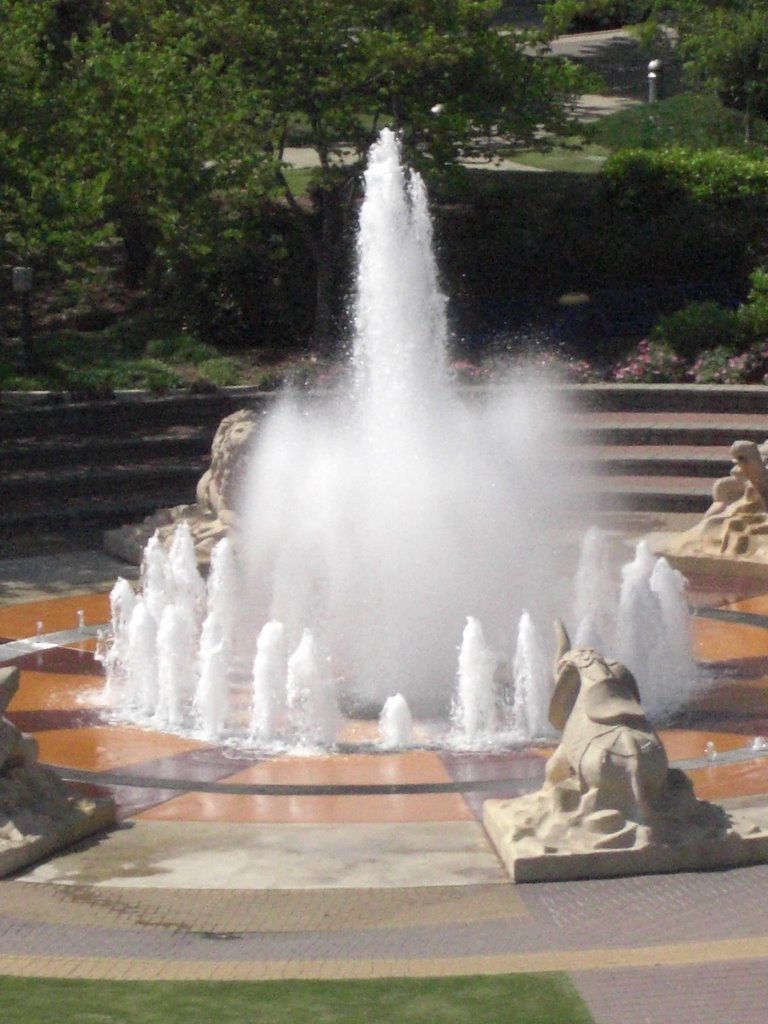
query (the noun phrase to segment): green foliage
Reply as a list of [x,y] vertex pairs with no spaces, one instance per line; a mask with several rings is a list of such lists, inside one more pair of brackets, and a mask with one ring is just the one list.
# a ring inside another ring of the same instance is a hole
[[48,389],[49,385],[44,379],[19,375],[11,368],[5,365],[0,365],[0,391],[18,391],[22,392],[43,391]]
[[612,371],[612,379],[618,383],[666,383],[684,380],[686,369],[684,361],[667,343],[659,341],[644,339],[631,351],[624,361],[618,364]]
[[146,345],[145,354],[150,357],[162,360],[171,364],[191,364],[197,366],[218,356],[217,350],[212,346],[202,342],[194,335],[183,331],[176,334],[170,334],[150,340]]
[[114,397],[115,379],[115,373],[109,369],[96,367],[84,368],[77,368],[62,364],[56,368],[56,374],[57,382],[61,389],[67,392],[72,400],[77,401],[106,400]]
[[225,357],[219,357],[206,360],[200,363],[197,368],[200,376],[203,380],[210,382],[218,387],[225,387],[235,385],[239,382],[240,375],[238,365],[233,359]]
[[699,5],[699,10],[693,10],[690,3],[677,1],[678,21],[681,34],[679,46],[680,54],[690,75],[713,86],[727,102],[744,112],[744,138],[749,142],[753,133],[753,121],[757,114],[768,115],[768,25],[764,0],[739,0],[738,4],[731,1]]
[[746,303],[739,307],[736,314],[741,333],[746,340],[760,343],[768,341],[768,271],[764,268],[757,268],[750,276],[751,286]]
[[674,147],[666,150],[623,150],[611,156],[604,165],[603,172],[607,195],[618,204],[652,209],[673,201],[683,200],[704,203],[731,204],[757,200],[763,206],[768,200],[768,161],[757,156],[719,149],[696,151]]
[[692,303],[674,313],[661,317],[651,333],[652,340],[668,345],[673,352],[689,360],[704,349],[718,349],[728,350],[733,353],[740,340],[740,333],[738,320],[734,312],[712,301]]
[[648,15],[651,4],[648,0],[554,0],[547,4],[545,12],[548,28],[553,33],[589,31],[609,28],[636,23],[645,19]]
[[[715,94],[683,93],[654,104],[644,104],[608,115],[591,126],[590,139],[614,150],[625,149],[666,149],[670,147],[682,147],[688,150],[708,150],[714,148],[743,148],[743,125],[739,114],[726,108]],[[762,120],[755,125],[754,139],[768,142],[768,125]]]
[[0,0],[0,21],[3,43],[0,53],[0,266],[26,262],[43,271],[59,268],[71,274],[81,271],[84,263],[110,235],[109,225],[104,221],[106,178],[101,168],[83,168],[74,153],[62,145],[61,132],[72,116],[65,91],[52,71],[47,33],[56,8],[55,0],[42,0],[34,4],[23,4],[10,0]]
[[183,381],[173,369],[161,361],[147,357],[140,359],[111,361],[108,365],[74,366],[62,362],[52,369],[53,378],[63,390],[67,391],[74,397],[81,399],[108,398],[118,389],[138,389],[147,390],[155,394],[164,394],[182,386]]
[[723,346],[701,352],[691,367],[690,376],[693,382],[705,384],[745,384],[764,383],[768,369],[768,345],[757,344],[744,351],[734,352],[733,348]]
[[73,45],[70,88],[72,106],[77,108],[78,118],[69,121],[70,143],[82,156],[84,162],[105,174],[109,209],[126,248],[127,270],[137,282],[152,274],[159,279],[176,260],[209,254],[214,239],[224,232],[237,234],[240,209],[264,198],[273,182],[274,164],[261,143],[259,127],[263,115],[259,91],[249,87],[237,64],[227,64],[219,54],[202,54],[187,37],[162,36],[158,30],[122,41],[101,27]]

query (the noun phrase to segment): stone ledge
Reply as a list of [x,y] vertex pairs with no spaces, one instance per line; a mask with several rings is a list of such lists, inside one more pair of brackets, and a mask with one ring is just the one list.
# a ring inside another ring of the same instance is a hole
[[27,835],[18,840],[0,841],[0,878],[14,874],[61,850],[93,835],[113,827],[116,821],[115,803],[110,796],[82,800],[74,805],[71,817],[67,820],[58,822],[42,835]]
[[[635,849],[605,849],[586,852],[565,852],[539,853],[527,852],[523,841],[515,842],[511,835],[509,806],[516,802],[508,800],[489,800],[484,803],[484,826],[513,882],[566,881],[630,876],[634,875],[697,871],[739,867],[768,862],[768,833],[744,834],[736,831],[721,839],[707,840],[687,845],[651,845]],[[755,828],[754,822],[734,822],[735,826],[742,825],[747,832]]]

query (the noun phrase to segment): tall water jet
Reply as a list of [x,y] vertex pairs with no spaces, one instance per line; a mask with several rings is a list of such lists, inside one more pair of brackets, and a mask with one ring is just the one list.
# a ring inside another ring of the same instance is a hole
[[172,543],[168,555],[169,588],[171,599],[178,607],[183,608],[187,616],[199,626],[203,619],[206,601],[206,588],[198,570],[192,535],[188,524],[182,518],[174,531]]
[[575,625],[574,638],[576,646],[588,646],[600,651],[609,650],[612,643],[615,626],[615,608],[607,597],[614,589],[615,567],[608,534],[592,525],[583,536],[574,583],[574,596],[573,619]]
[[169,556],[158,536],[154,535],[148,542],[145,549],[141,568],[140,581],[143,600],[155,621],[159,623],[165,608],[173,599],[173,586]]
[[579,514],[568,475],[557,470],[557,438],[561,421],[554,392],[522,386],[501,386],[489,395],[468,400],[452,389],[446,372],[448,327],[431,244],[432,231],[423,182],[401,167],[396,135],[386,130],[370,152],[357,244],[358,270],[353,322],[352,388],[306,407],[294,396],[285,396],[258,434],[242,499],[243,551],[254,635],[271,618],[283,622],[292,648],[308,627],[331,655],[334,674],[344,680],[346,703],[379,710],[387,694],[401,692],[415,713],[447,714],[455,669],[455,647],[469,608],[483,625],[489,645],[502,650],[510,645],[509,625],[526,605],[540,621],[553,619],[565,581],[552,549],[567,522],[570,529]]

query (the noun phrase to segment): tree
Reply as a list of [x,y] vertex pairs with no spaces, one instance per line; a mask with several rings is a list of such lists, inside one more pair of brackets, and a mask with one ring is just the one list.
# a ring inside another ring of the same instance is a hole
[[[495,157],[522,143],[534,143],[545,132],[565,131],[584,77],[578,68],[543,56],[544,48],[536,33],[499,32],[491,26],[496,0],[297,0],[279,5],[270,0],[178,0],[171,5],[145,0],[138,6],[125,2],[112,13],[135,31],[183,35],[201,56],[218,55],[227,69],[235,65],[261,97],[268,113],[279,188],[301,224],[316,267],[316,340],[325,345],[333,333],[331,294],[339,294],[343,262],[339,250],[356,196],[361,164],[379,129],[387,123],[400,131],[408,162],[435,176],[444,174],[467,157]],[[309,205],[296,194],[286,170],[286,149],[297,142],[315,152],[317,163]]]
[[0,263],[3,267],[1,290],[9,279],[8,268],[14,263],[29,263],[38,270],[57,270],[75,273],[109,233],[105,220],[105,175],[97,167],[84,174],[74,154],[61,144],[61,134],[69,115],[66,100],[60,91],[51,58],[53,45],[49,32],[57,5],[49,0],[33,4],[0,0],[0,29],[4,41],[0,54]]
[[696,10],[688,3],[681,5],[677,19],[680,38],[678,49],[686,69],[692,78],[716,89],[726,103],[744,111],[744,141],[751,143],[755,116],[768,114],[768,19],[764,0],[739,0],[738,4],[733,2],[697,5]]
[[[491,25],[496,0],[262,0],[38,0],[0,0],[4,46],[0,61],[0,164],[5,238],[13,240],[13,258],[45,252],[60,262],[83,256],[114,232],[123,241],[130,280],[166,290],[177,286],[185,268],[228,259],[255,231],[266,277],[285,256],[285,232],[273,215],[277,205],[299,225],[316,269],[315,339],[326,344],[333,333],[333,296],[342,294],[342,240],[357,194],[361,163],[378,130],[386,123],[400,131],[408,161],[437,179],[469,157],[495,157],[549,133],[566,130],[583,78],[574,66],[544,56],[544,47],[536,33],[499,32]],[[297,143],[314,151],[317,163],[308,198],[295,190],[286,150]]]
[[[751,141],[755,116],[768,114],[768,21],[765,0],[640,0],[619,4],[612,0],[551,0],[547,7],[547,21],[552,32],[560,31],[575,17],[587,10],[607,12],[618,7],[628,9],[627,20],[636,20],[640,14],[650,15],[641,36],[662,45],[672,45],[691,81],[719,92],[724,102],[744,112],[744,136],[747,143]],[[673,34],[661,31],[662,27],[675,30]]]
[[[387,124],[399,130],[407,161],[435,179],[450,173],[463,159],[499,157],[521,143],[531,144],[547,132],[565,132],[582,79],[575,67],[546,58],[535,33],[498,32],[490,22],[499,4],[480,0],[297,0],[269,17],[270,3],[256,3],[270,32],[249,41],[254,69],[268,69],[268,90],[279,133],[279,155],[298,121],[305,142],[316,151],[319,167],[314,194],[316,216],[308,237],[318,268],[316,339],[323,344],[332,332],[330,297],[342,265],[336,247],[343,236],[356,195],[361,162],[381,127]],[[299,209],[285,176],[281,179],[288,201]]]

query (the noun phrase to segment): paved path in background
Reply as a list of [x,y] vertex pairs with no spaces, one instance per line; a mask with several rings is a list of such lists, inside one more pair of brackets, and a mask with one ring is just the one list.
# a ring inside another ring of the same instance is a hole
[[[634,37],[622,28],[599,32],[574,34],[560,37],[552,41],[551,50],[554,55],[583,61],[608,78],[605,92],[584,94],[577,105],[577,116],[586,123],[642,103],[647,91],[645,60]],[[499,160],[473,159],[462,161],[467,166],[497,171],[518,171],[530,173],[547,173],[546,169],[529,166],[513,159],[504,158]],[[288,164],[301,170],[320,166],[316,150],[308,147],[287,147],[284,151],[284,160]],[[354,161],[355,155],[351,150],[338,158],[341,162]]]

